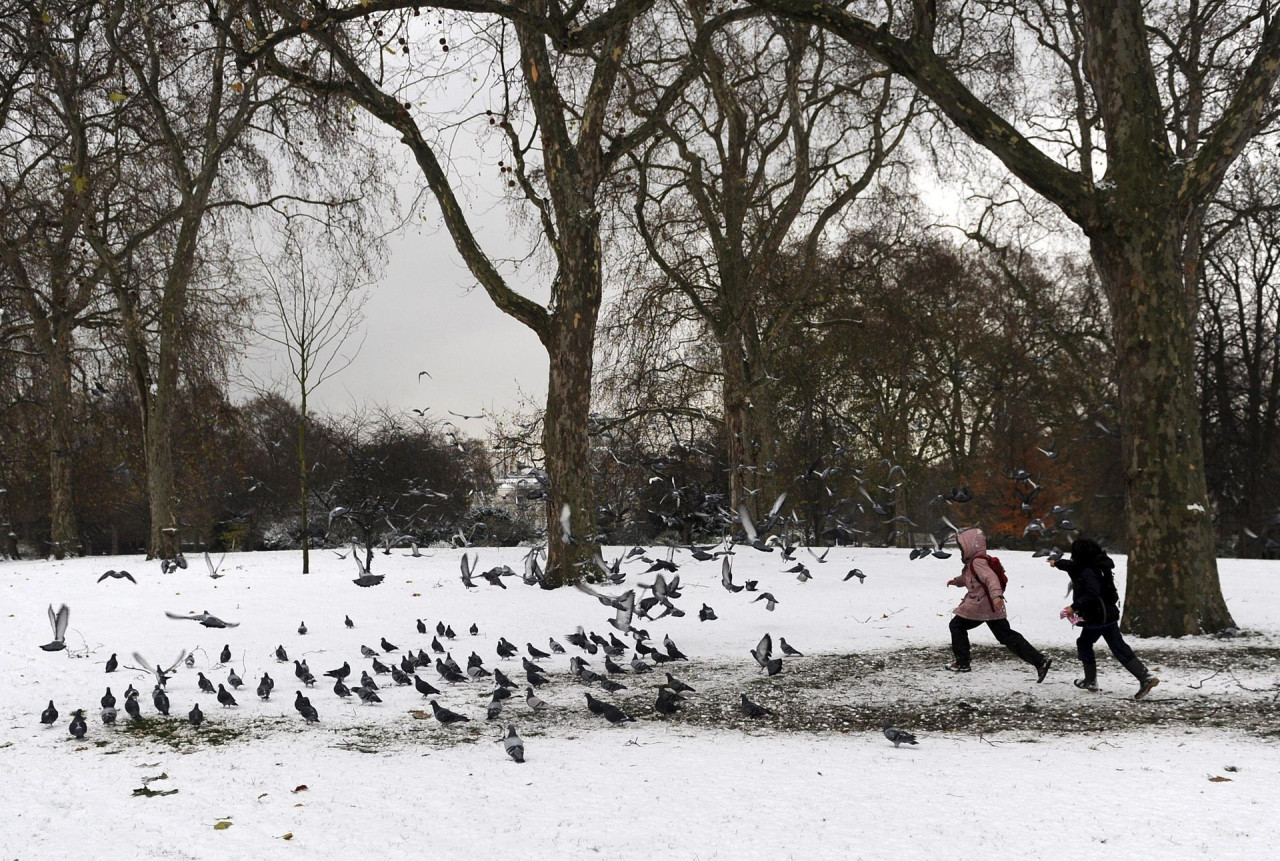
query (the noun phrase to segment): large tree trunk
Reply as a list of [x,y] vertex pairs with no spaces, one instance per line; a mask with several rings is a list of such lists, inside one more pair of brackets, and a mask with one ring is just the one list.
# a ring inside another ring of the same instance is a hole
[[1175,219],[1152,217],[1175,209],[1150,198],[1119,230],[1091,236],[1092,254],[1110,297],[1117,350],[1129,557],[1123,628],[1140,636],[1177,636],[1214,632],[1234,624],[1220,590],[1208,500],[1193,356],[1194,313],[1183,288],[1180,233]]
[[71,335],[60,331],[48,355],[49,367],[49,390],[48,413],[50,423],[49,438],[50,472],[50,533],[51,549],[56,559],[60,559],[77,549],[77,532],[74,505],[72,408],[73,410]]
[[[562,303],[552,318],[548,343],[549,377],[543,436],[545,464],[550,484],[550,503],[548,513],[548,536],[547,587],[566,585],[589,572],[596,545],[589,425],[595,332],[601,296],[600,246],[595,225],[583,224],[561,237],[562,243],[572,241],[576,252],[565,256],[569,263],[561,268],[560,296]],[[565,505],[570,511],[572,542],[566,541],[559,517]]]
[[156,381],[154,393],[144,392],[143,397],[149,399],[149,406],[144,411],[143,420],[145,428],[144,441],[150,521],[149,557],[173,560],[180,548],[180,538],[174,494],[175,472],[172,443],[173,431],[173,402],[176,386],[173,381],[164,381],[165,373],[162,361],[160,379]]
[[740,331],[731,325],[721,344],[723,420],[725,451],[729,481],[729,511],[736,514],[740,504],[749,500],[748,488],[755,486],[755,482],[747,482],[747,474],[752,466],[749,455],[751,432],[748,385]]

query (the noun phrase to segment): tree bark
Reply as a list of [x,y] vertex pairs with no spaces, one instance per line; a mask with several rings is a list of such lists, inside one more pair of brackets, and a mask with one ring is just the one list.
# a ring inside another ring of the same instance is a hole
[[53,555],[60,560],[77,548],[77,530],[74,503],[72,413],[73,407],[71,333],[60,331],[47,355],[49,366],[49,391],[48,414],[50,422],[49,437],[50,479],[50,538]]
[[748,500],[746,474],[751,468],[748,452],[751,435],[750,426],[748,383],[744,361],[741,334],[737,327],[731,326],[721,344],[723,421],[726,460],[729,478],[729,511],[736,513],[740,504]]
[[[306,452],[307,393],[304,381],[301,396],[301,412],[298,425],[298,451],[300,474],[300,488],[302,567],[302,574],[309,574],[309,521],[308,498],[308,476]],[[301,377],[305,382],[306,376],[305,369]]]
[[1220,590],[1205,475],[1198,396],[1194,371],[1194,320],[1183,289],[1180,231],[1174,217],[1156,218],[1161,209],[1148,198],[1142,212],[1117,236],[1113,232],[1092,237],[1092,253],[1112,305],[1117,355],[1129,557],[1123,628],[1139,636],[1201,634],[1234,625]]
[[[550,483],[548,529],[547,587],[554,588],[570,583],[587,572],[596,546],[594,497],[592,480],[589,420],[596,326],[602,292],[600,241],[595,224],[588,221],[562,233],[561,241],[569,252],[564,257],[559,294],[563,303],[552,316],[547,347],[549,358],[549,378],[543,434],[545,465]],[[569,506],[572,541],[566,541],[560,523],[560,513]]]

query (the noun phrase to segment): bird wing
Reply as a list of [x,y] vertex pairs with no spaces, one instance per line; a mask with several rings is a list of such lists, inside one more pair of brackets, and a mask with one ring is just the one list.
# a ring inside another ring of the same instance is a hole
[[762,665],[771,657],[772,649],[772,642],[771,635],[766,633],[759,642],[756,648],[757,659]]
[[106,579],[111,576],[111,572],[106,572],[101,575],[96,582],[99,583],[103,582]]
[[119,575],[128,580],[136,585],[137,581],[129,572],[125,571],[121,571]]
[[181,614],[165,611],[165,614],[168,618],[182,620],[199,620],[204,618],[204,614]]
[[732,589],[732,570],[729,558],[726,556],[722,558],[722,585],[727,589]]
[[[164,672],[166,675],[171,672],[173,672],[186,656],[186,650],[182,649],[175,660]],[[234,675],[234,668],[232,672]]]
[[55,615],[51,605],[49,609],[51,622],[53,626],[54,636],[55,641],[63,641],[69,621],[70,610],[66,604],[61,604]]
[[740,521],[749,542],[754,544],[758,539],[758,534],[747,509],[745,503],[740,503],[738,511]]
[[634,590],[628,590],[615,604],[616,612],[614,622],[617,629],[625,631],[631,626],[634,613],[635,599],[635,594]]

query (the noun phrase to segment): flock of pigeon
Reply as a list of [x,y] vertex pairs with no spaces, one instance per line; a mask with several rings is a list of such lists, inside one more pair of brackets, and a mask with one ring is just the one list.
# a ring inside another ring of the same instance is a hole
[[[636,684],[637,675],[658,679],[652,712],[663,717],[678,714],[694,688],[667,670],[688,657],[667,634],[659,644],[637,622],[686,615],[678,603],[683,596],[674,547],[662,558],[638,547],[609,564],[596,554],[597,580],[616,586],[626,581],[623,564],[635,560],[648,564],[642,575],[653,579],[615,595],[580,580],[576,587],[610,609],[608,636],[579,627],[560,641],[551,635],[543,649],[527,641],[523,650],[503,637],[497,639],[496,655],[500,662],[520,660],[519,670],[485,666],[485,659],[473,649],[463,666],[454,659],[451,650],[464,642],[450,625],[440,620],[433,628],[419,618],[414,626],[424,645],[404,649],[382,636],[376,648],[361,644],[359,660],[369,662],[365,668],[354,670],[349,660],[316,676],[305,660],[291,659],[282,643],[273,651],[276,662],[291,665],[297,686],[293,706],[305,723],[320,722],[320,711],[312,701],[313,691],[321,683],[342,701],[354,697],[367,706],[381,703],[387,688],[412,688],[429,703],[434,719],[444,726],[472,721],[472,717],[439,705],[440,686],[489,686],[485,720],[500,721],[511,700],[522,697],[528,715],[535,716],[552,708],[537,692],[551,681],[547,660],[577,650],[568,659],[568,674],[588,689],[584,693],[587,712],[615,725],[633,722],[636,717],[592,693],[614,694]],[[759,592],[753,600],[771,612],[779,602],[772,593],[759,591],[757,581],[734,582],[731,559],[735,546],[727,541],[721,546],[688,548],[696,562],[720,560],[722,587],[730,594]],[[215,684],[202,670],[195,673],[199,694],[213,696],[222,709],[237,709],[248,685],[233,669],[230,643],[223,646],[215,669],[229,667],[226,680]],[[798,548],[775,538],[761,538],[775,522],[785,494],[773,507],[769,520],[757,530],[744,509],[741,513],[749,545],[765,553],[779,549],[800,583],[813,576],[797,556]],[[181,665],[195,669],[195,656],[185,651],[167,668],[133,652],[134,669],[154,674],[151,701],[158,716],[170,717],[169,683]],[[748,654],[769,678],[783,672],[783,660],[804,656],[784,639],[765,634]],[[507,565],[480,572],[477,557],[464,553],[459,563],[464,587],[479,588],[476,579],[506,589],[503,578],[519,576]],[[41,647],[46,651],[63,650],[70,611],[66,604],[48,610],[54,641]],[[165,612],[170,619],[192,620],[209,629],[232,629],[239,625],[205,612],[190,614]],[[512,722],[500,740],[506,753],[516,762],[524,762],[524,744]],[[141,692],[130,684],[123,694],[123,707],[130,720],[142,721]],[[533,548],[525,558],[524,582],[541,583],[540,548]],[[117,700],[109,686],[100,701],[102,723],[109,726],[117,722]],[[774,712],[740,693],[738,707],[744,717],[758,720]],[[275,680],[265,671],[253,690],[263,702],[274,696]],[[895,745],[917,743],[912,734],[886,724],[883,735]],[[81,740],[88,730],[83,709],[77,709],[68,728],[72,736]],[[197,729],[206,718],[198,700],[187,713],[187,721]],[[51,700],[40,718],[49,727],[57,721],[59,713]],[[714,609],[704,602],[697,615],[702,622],[717,620]],[[99,578],[136,580],[127,572],[108,571]],[[370,586],[368,569],[356,561],[361,570],[356,585]],[[114,652],[106,662],[106,673],[116,672],[121,665]],[[855,567],[842,578],[864,580],[866,575]],[[183,560],[165,562],[165,572],[187,566]],[[827,554],[808,549],[816,564],[825,563]],[[480,635],[478,624],[466,630],[471,639]],[[309,634],[305,621],[296,629],[299,637]],[[205,555],[212,577],[220,569]],[[423,678],[433,669],[438,679]],[[348,615],[342,624],[355,628]]]

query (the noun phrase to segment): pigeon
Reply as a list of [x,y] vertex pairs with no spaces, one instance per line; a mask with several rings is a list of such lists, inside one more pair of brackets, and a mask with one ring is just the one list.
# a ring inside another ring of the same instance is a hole
[[297,690],[295,692],[295,700],[293,705],[296,711],[301,712],[303,707],[310,702],[308,697],[304,696],[301,691]]
[[534,687],[540,687],[548,683],[549,679],[532,669],[526,671],[526,676],[528,683]]
[[197,702],[190,711],[187,717],[190,724],[194,727],[199,727],[204,720],[204,716]]
[[112,569],[107,571],[98,578],[97,582],[100,583],[107,579],[126,579],[136,585],[137,581],[127,570],[123,570],[117,571]]
[[391,668],[380,662],[377,658],[373,658],[371,664],[375,674],[387,674],[391,672]]
[[531,710],[537,713],[545,711],[549,708],[548,704],[536,695],[532,687],[527,687],[526,692],[526,701]]
[[804,657],[803,653],[795,649],[786,642],[785,638],[779,637],[779,645],[783,654],[790,657]]
[[225,689],[224,685],[220,684],[218,686],[217,698],[220,704],[224,707],[228,707],[237,706],[238,704],[233,695]]
[[692,693],[697,693],[694,689],[686,683],[673,676],[669,672],[666,675],[666,686],[676,693],[681,693],[685,692]]
[[772,658],[772,640],[770,634],[765,634],[759,642],[756,648],[751,650],[751,654],[761,668],[770,676],[778,674],[782,667],[782,658]]
[[228,622],[210,614],[206,611],[196,614],[178,614],[165,611],[165,615],[169,618],[173,619],[197,621],[202,626],[215,629],[230,628],[238,627],[239,623],[235,622]]
[[502,739],[505,751],[509,757],[517,763],[524,763],[524,747],[522,739],[518,735],[514,725],[507,725],[507,735]]
[[634,672],[638,674],[650,672],[653,670],[650,666],[640,659],[638,655],[636,655],[631,659],[630,664]]
[[360,650],[363,657],[370,658],[377,656],[379,653],[366,645],[362,644]]
[[471,636],[478,636],[479,632],[478,624],[474,623],[470,627],[469,632]]
[[416,629],[419,634],[425,635],[427,632],[427,628],[425,624],[421,619],[416,619]]
[[112,693],[109,686],[100,701],[101,708],[111,708],[115,706],[116,702],[116,698]]
[[211,694],[216,692],[212,683],[204,676],[203,672],[197,672],[198,679],[197,684],[200,691]]
[[361,687],[370,690],[377,691],[378,687],[373,678],[368,675],[367,671],[362,671],[361,682]]
[[503,688],[498,688],[492,694],[486,710],[486,720],[495,720],[501,715],[502,702],[503,698],[497,695],[499,691],[510,693]]
[[232,688],[237,690],[243,685],[243,681],[236,673],[234,669],[229,670],[228,682],[232,687]]
[[156,685],[153,691],[153,702],[157,711],[164,716],[169,716],[170,702],[162,686]]
[[673,715],[679,711],[684,698],[677,693],[662,685],[658,690],[654,706],[655,710],[659,713],[665,715]]
[[844,576],[842,583],[854,577],[857,577],[860,583],[865,582],[866,575],[858,568],[853,568]]
[[58,719],[59,713],[51,699],[47,708],[41,713],[41,722],[46,726],[51,726]]
[[522,665],[525,670],[535,672],[541,674],[546,674],[546,670],[526,658],[522,658]]
[[430,703],[436,720],[443,724],[448,724],[453,723],[470,721],[470,718],[452,711],[446,708],[439,706],[435,700],[431,700]]
[[718,619],[713,609],[704,603],[699,613],[699,617],[700,621],[712,621]]
[[119,665],[116,652],[112,654],[108,660],[107,659],[105,673],[111,673],[116,671]]
[[354,624],[348,615],[344,615],[344,624],[346,628],[350,629],[354,628]]
[[589,710],[593,713],[602,716],[612,724],[616,725],[625,722],[634,722],[634,718],[630,716],[611,704],[596,699],[588,692],[585,694]]
[[531,643],[527,643],[526,646],[530,657],[537,659],[546,659],[551,657],[551,655],[536,648]]
[[758,718],[774,714],[771,710],[755,703],[748,699],[745,694],[741,694],[740,707],[742,713],[745,717],[752,718]]
[[264,701],[269,700],[273,688],[273,684],[267,675],[264,673],[263,679],[261,679],[256,689],[256,694]]
[[125,704],[125,710],[132,720],[137,721],[141,719],[140,708],[137,701],[136,692],[134,696],[130,696],[126,695]]
[[48,610],[48,616],[54,638],[52,642],[39,646],[42,650],[50,652],[64,650],[66,646],[64,640],[69,620],[70,611],[68,605],[62,604],[56,612],[50,603]]
[[391,652],[399,650],[399,647],[391,643],[383,636],[380,644],[383,652]]
[[438,621],[435,630],[437,636],[445,636],[445,623],[442,621]]
[[374,575],[365,573],[351,581],[359,587],[366,588],[378,585],[383,582],[385,575]]
[[607,692],[612,693],[627,689],[627,686],[604,677],[599,677],[597,680],[601,688]]
[[195,658],[193,653],[188,653],[186,657],[183,662],[185,666],[189,669],[194,668],[195,664]]
[[300,624],[296,632],[300,635],[307,635],[308,631],[304,621],[300,623]]
[[345,680],[351,673],[349,662],[344,661],[342,667],[333,670],[327,671],[322,675],[333,678],[340,680]]
[[762,600],[766,601],[766,610],[773,611],[778,603],[777,599],[769,592],[762,592],[752,603],[758,602]]
[[278,646],[274,653],[277,661],[280,662],[288,662],[289,659],[286,651],[282,645],[278,645]]
[[307,723],[314,723],[319,721],[318,713],[308,699],[298,711]]
[[517,687],[517,685],[499,669],[495,668],[493,672],[493,676],[496,684],[508,689]]
[[364,686],[359,686],[351,690],[358,695],[363,704],[381,703],[382,701],[375,690]]
[[549,646],[553,654],[564,654],[566,651],[563,646],[556,641],[553,637],[549,637]]
[[344,699],[351,696],[351,690],[344,684],[342,680],[336,680],[333,689],[335,694]]
[[664,638],[664,645],[667,650],[667,655],[673,660],[681,660],[688,661],[687,656],[679,650],[668,634]]
[[114,725],[117,717],[117,710],[113,707],[104,707],[101,712],[101,719],[104,725]]
[[897,728],[886,722],[883,727],[883,733],[886,739],[893,743],[895,748],[904,743],[911,745],[917,745],[916,735]]
[[476,584],[471,579],[474,568],[474,564],[478,563],[478,555],[477,553],[475,563],[470,562],[465,552],[460,559],[461,578],[464,585],[467,589],[478,588]]
[[72,713],[72,719],[69,725],[69,732],[75,739],[80,740],[84,738],[87,730],[87,726],[84,717],[83,710],[78,709]]
[[393,667],[391,670],[392,679],[395,684],[401,686],[407,686],[411,684],[410,675],[398,667]]
[[148,669],[154,673],[156,679],[156,683],[163,687],[167,687],[167,682],[175,669],[181,663],[186,653],[184,649],[167,669],[162,667],[158,664],[153,664],[145,659],[139,652],[133,652],[133,658],[140,664],[142,669]]

